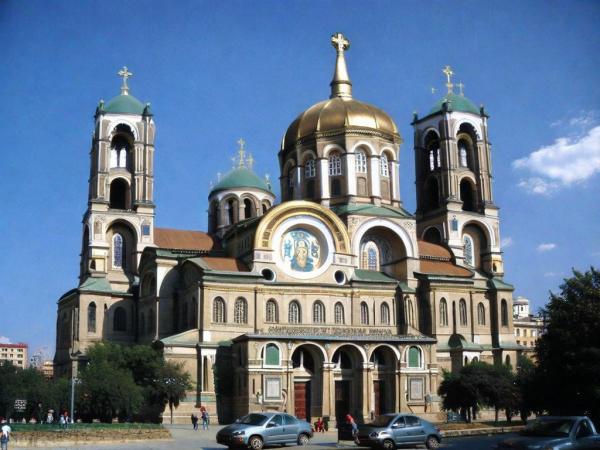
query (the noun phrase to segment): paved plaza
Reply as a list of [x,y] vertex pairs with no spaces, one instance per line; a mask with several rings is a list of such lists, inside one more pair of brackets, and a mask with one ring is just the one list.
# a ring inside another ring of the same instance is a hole
[[[55,449],[66,450],[169,450],[227,450],[224,446],[217,444],[215,440],[215,434],[222,427],[214,426],[207,431],[193,431],[191,424],[189,426],[179,425],[167,425],[174,439],[157,441],[145,441],[115,444],[82,445],[51,447]],[[493,448],[494,444],[510,436],[506,435],[468,437],[464,438],[450,438],[443,441],[441,448],[459,450],[485,450]],[[316,434],[305,450],[358,449],[352,442],[341,442],[338,447],[336,431]],[[41,447],[19,447],[11,446],[11,449],[35,450]]]

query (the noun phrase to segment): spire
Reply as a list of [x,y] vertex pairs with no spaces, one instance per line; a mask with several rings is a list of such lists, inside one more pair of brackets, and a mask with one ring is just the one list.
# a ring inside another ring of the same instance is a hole
[[133,73],[129,72],[127,67],[125,65],[117,74],[121,77],[123,78],[123,83],[121,87],[121,95],[129,95],[129,88],[127,84],[127,79],[132,76],[133,76]]
[[331,42],[337,53],[335,72],[332,80],[330,84],[331,88],[331,94],[330,98],[339,97],[343,97],[352,98],[352,84],[349,77],[344,56],[344,52],[350,48],[350,42],[343,34],[339,32],[331,36]]

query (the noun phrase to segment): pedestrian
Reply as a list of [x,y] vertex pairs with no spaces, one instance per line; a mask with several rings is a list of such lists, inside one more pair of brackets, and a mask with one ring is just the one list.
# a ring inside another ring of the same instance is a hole
[[198,418],[196,414],[192,413],[191,416],[191,421],[193,426],[193,430],[197,431],[198,429]]
[[6,421],[7,420],[2,419],[2,423],[0,439],[0,446],[1,450],[7,450],[8,448],[8,443],[10,439],[11,429],[11,428]]
[[60,428],[63,429],[65,428],[65,418],[63,414],[61,414],[59,418],[59,420]]
[[356,442],[358,438],[358,427],[353,417],[348,413],[346,416],[346,420],[349,425],[351,426],[352,430],[352,436],[355,441]]
[[68,413],[69,412],[65,410],[64,413],[64,419],[65,429],[68,429],[69,427],[69,422],[70,418]]
[[47,416],[46,420],[47,424],[52,424],[54,420],[52,411],[50,409],[47,414]]
[[317,426],[315,427],[317,432],[321,432],[324,433],[325,431],[324,426],[324,422],[322,418],[320,417],[319,417],[315,425]]
[[205,407],[202,407],[201,410],[201,415],[203,430],[208,430],[209,421],[209,417]]

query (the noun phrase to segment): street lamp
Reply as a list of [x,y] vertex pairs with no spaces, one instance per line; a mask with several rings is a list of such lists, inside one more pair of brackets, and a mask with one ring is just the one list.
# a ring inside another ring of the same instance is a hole
[[75,388],[75,384],[80,382],[79,378],[73,377],[71,379],[71,389],[70,408],[71,422],[73,425],[74,421],[74,408]]

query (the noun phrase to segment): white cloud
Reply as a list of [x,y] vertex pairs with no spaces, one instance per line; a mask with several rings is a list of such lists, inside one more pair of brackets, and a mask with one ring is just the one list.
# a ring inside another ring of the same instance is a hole
[[[512,164],[513,168],[519,170],[527,170],[531,176],[520,180],[519,186],[529,192],[535,194],[547,195],[560,188],[585,181],[600,171],[600,126],[595,126],[586,133],[575,138],[563,137],[556,139],[552,145],[544,146],[533,152],[526,157],[515,160]],[[573,127],[580,127],[591,124],[594,120],[593,114],[576,118],[569,120],[569,125]]]
[[11,342],[9,338],[4,336],[0,336],[0,343],[5,344],[10,344]]
[[508,247],[512,246],[513,242],[513,241],[512,237],[506,237],[501,239],[501,247],[507,248]]
[[538,245],[537,249],[539,252],[543,252],[550,251],[556,248],[556,244],[552,243],[543,243]]

